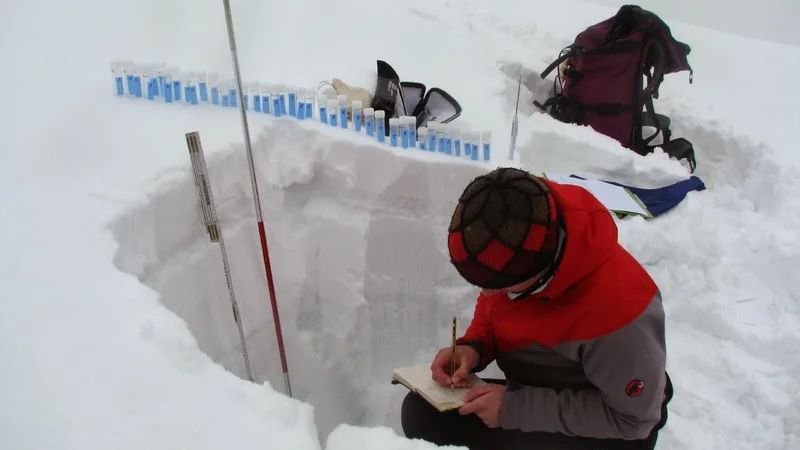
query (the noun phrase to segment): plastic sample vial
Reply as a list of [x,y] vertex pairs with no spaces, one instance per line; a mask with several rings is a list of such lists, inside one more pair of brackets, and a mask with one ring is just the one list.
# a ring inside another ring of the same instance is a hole
[[484,131],[482,135],[482,139],[483,159],[485,161],[490,161],[491,137],[491,131]]
[[173,87],[172,76],[169,74],[165,74],[164,83],[164,88],[163,95],[165,103],[173,103],[174,98],[173,91]]
[[409,148],[416,148],[417,144],[416,116],[408,116],[407,121],[409,137]]
[[261,89],[258,83],[254,83],[254,84],[251,90],[251,95],[253,99],[253,110],[256,112],[262,112],[262,104]]
[[447,142],[447,133],[446,124],[439,124],[437,128],[437,145],[440,153],[448,153]]
[[401,137],[401,147],[405,149],[409,148],[409,128],[408,115],[400,117],[399,129],[399,133]]
[[140,80],[139,69],[137,66],[133,65],[129,66],[128,73],[129,73],[128,80],[128,90],[129,94],[133,97],[140,97],[139,90],[139,84]]
[[199,76],[195,73],[187,74],[188,80],[188,99],[187,103],[194,105],[199,104],[199,97],[197,88]]
[[464,152],[464,156],[469,157],[471,156],[471,134],[468,132],[463,132],[462,135],[462,143]]
[[460,157],[461,153],[462,145],[461,130],[457,128],[453,128],[452,132],[453,136],[453,146],[454,156]]
[[132,72],[132,66],[128,64],[124,64],[122,67],[123,78],[124,78],[126,90],[128,96],[134,96],[135,87],[134,85],[135,81]]
[[131,70],[132,79],[131,80],[131,84],[132,84],[131,88],[133,96],[137,98],[142,98],[142,82],[141,69],[137,66],[133,66]]
[[265,86],[260,86],[259,93],[261,97],[261,105],[262,113],[269,114],[271,110],[271,100],[268,88]]
[[446,154],[451,155],[453,154],[453,139],[452,135],[453,133],[453,129],[452,125],[448,125],[446,124],[443,128],[443,141]]
[[188,105],[192,104],[192,95],[191,90],[192,84],[192,74],[187,72],[183,74],[182,84],[183,88],[183,99],[184,103]]
[[270,91],[272,103],[272,112],[274,117],[281,117],[282,113],[281,105],[280,88],[277,86],[271,86]]
[[471,144],[470,143],[471,148],[470,153],[471,159],[475,161],[479,160],[479,156],[480,156],[479,152],[480,134],[479,132],[472,132],[470,140]]
[[158,94],[158,82],[157,78],[153,74],[153,69],[148,67],[144,70],[143,75],[146,82],[146,96],[148,100],[153,100]]
[[429,122],[427,127],[428,129],[428,151],[435,152],[437,148],[437,136],[439,125],[439,123],[434,121]]
[[[209,74],[208,79],[211,103],[214,105],[219,105],[220,101],[219,95],[218,78],[217,74]],[[165,87],[167,84],[165,82]]]
[[366,135],[371,137],[374,136],[375,116],[375,112],[372,107],[364,109]]
[[429,132],[427,127],[423,126],[417,129],[417,133],[419,138],[419,148],[422,150],[427,150],[428,142],[428,138]]
[[296,106],[295,117],[300,120],[304,120],[305,110],[305,93],[303,89],[299,88],[295,88],[295,98]]
[[124,96],[125,92],[124,87],[123,72],[121,63],[116,61],[111,63],[111,68],[112,76],[114,80],[114,84],[115,90],[117,96]]
[[377,138],[378,142],[383,143],[385,142],[386,127],[385,114],[385,110],[376,110],[375,113],[375,125]]
[[296,90],[292,87],[287,87],[288,111],[289,115],[293,117],[297,117],[297,97]]
[[324,124],[328,124],[327,100],[327,99],[323,97],[317,97],[317,102],[319,106],[319,114],[320,122]]
[[399,130],[400,120],[399,118],[389,118],[389,127],[390,147],[398,147],[398,136],[400,132]]
[[305,112],[304,117],[309,119],[313,118],[314,107],[314,92],[311,90],[307,90],[305,98]]
[[329,124],[334,127],[338,126],[338,103],[336,99],[329,99],[327,104],[329,119]]
[[180,78],[179,68],[174,68],[171,72],[173,101],[181,101],[182,95],[182,82]]
[[354,100],[351,104],[351,108],[354,127],[355,132],[361,132],[363,112],[363,102],[359,100]]
[[287,114],[286,95],[286,87],[283,85],[278,85],[274,87],[274,92],[277,97],[278,101],[278,115],[279,117],[283,115]]
[[201,73],[198,81],[199,99],[202,102],[208,102],[209,98],[208,87],[208,79],[206,73]]
[[338,112],[339,117],[338,118],[340,127],[346,129],[348,128],[347,103],[348,100],[347,95],[341,94],[337,96]]
[[[228,89],[230,105],[232,107],[238,107],[238,91],[234,80],[228,80]],[[244,85],[243,88],[244,90]]]

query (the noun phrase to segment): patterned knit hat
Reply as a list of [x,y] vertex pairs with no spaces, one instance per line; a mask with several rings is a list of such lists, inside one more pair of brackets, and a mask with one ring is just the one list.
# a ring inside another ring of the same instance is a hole
[[455,209],[449,229],[449,249],[451,260],[459,273],[470,283],[481,288],[494,289],[506,288],[523,282],[550,268],[557,254],[559,239],[559,219],[554,200],[548,187],[530,173],[515,168],[499,168],[489,173],[476,178],[465,188]]

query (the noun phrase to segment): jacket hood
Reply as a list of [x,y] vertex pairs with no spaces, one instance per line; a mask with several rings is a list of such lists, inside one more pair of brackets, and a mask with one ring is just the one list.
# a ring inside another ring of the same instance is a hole
[[555,298],[591,273],[612,256],[618,247],[618,229],[610,211],[586,190],[578,186],[559,184],[548,180],[541,179],[552,192],[555,203],[561,215],[565,235],[560,260],[551,278],[545,287],[530,297],[536,298]]

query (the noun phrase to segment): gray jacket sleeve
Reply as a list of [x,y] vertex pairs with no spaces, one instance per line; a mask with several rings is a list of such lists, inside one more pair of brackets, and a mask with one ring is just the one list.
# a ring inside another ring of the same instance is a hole
[[656,296],[644,312],[625,327],[613,333],[581,344],[583,369],[588,379],[596,388],[585,390],[565,390],[558,392],[554,389],[509,385],[500,412],[500,424],[502,428],[526,431],[542,431],[600,438],[645,439],[660,419],[666,381],[666,360],[663,312],[660,295]]

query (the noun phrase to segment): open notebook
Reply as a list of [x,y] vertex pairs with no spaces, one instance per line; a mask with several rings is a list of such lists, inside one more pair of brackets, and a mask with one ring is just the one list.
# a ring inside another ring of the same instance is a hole
[[432,379],[432,374],[429,363],[415,366],[395,369],[393,373],[393,378],[411,390],[417,393],[427,400],[429,403],[440,411],[445,411],[458,408],[464,404],[462,399],[472,387],[486,383],[473,373],[469,377],[471,387],[452,389],[441,385]]
[[647,218],[653,217],[638,197],[626,188],[598,180],[584,179],[574,177],[544,173],[543,177],[560,184],[567,184],[581,186],[592,194],[607,208],[611,211],[619,214],[628,215],[638,215]]

